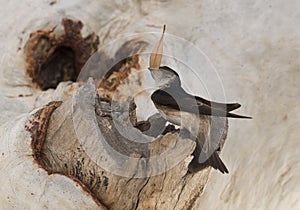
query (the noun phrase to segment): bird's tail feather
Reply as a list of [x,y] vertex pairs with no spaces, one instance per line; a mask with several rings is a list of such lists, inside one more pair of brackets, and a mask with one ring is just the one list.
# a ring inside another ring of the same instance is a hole
[[231,113],[227,113],[227,116],[225,117],[236,118],[241,118],[248,119],[252,119],[252,117],[240,115],[235,114]]
[[220,171],[220,172],[224,174],[225,173],[229,173],[229,172],[225,165],[219,156],[217,152],[214,152],[211,156],[206,162],[207,164],[211,166],[215,169]]
[[241,107],[242,106],[238,103],[222,103],[210,101],[200,97],[195,96],[195,97],[197,101],[205,104],[216,109],[226,110],[227,112],[232,111]]
[[209,166],[210,166],[224,174],[225,173],[229,173],[229,172],[222,160],[220,159],[219,154],[215,151],[205,162],[201,163],[200,164],[197,157],[196,159],[194,155],[194,158],[189,166],[189,172],[197,172]]
[[231,104],[226,104],[227,111],[232,111],[241,107],[242,106],[238,103],[233,103]]
[[242,106],[238,103],[230,103],[226,104],[222,103],[214,102],[207,101],[207,103],[205,103],[213,108],[219,109],[223,110],[223,109],[227,111],[228,112],[232,111],[241,107]]

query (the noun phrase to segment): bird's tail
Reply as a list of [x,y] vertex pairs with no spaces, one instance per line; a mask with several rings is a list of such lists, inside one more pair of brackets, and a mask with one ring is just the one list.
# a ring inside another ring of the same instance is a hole
[[224,174],[225,173],[229,173],[229,172],[225,165],[219,156],[219,154],[215,151],[211,156],[204,164],[207,163],[207,165],[211,166],[215,169],[220,171],[220,172]]
[[192,172],[197,172],[209,166],[210,166],[224,174],[225,173],[229,173],[229,172],[225,165],[219,156],[219,154],[215,151],[205,162],[201,163],[198,162],[198,158],[193,157],[195,158],[193,160],[189,166],[189,171]]
[[235,114],[228,112],[227,111],[226,117],[235,118],[241,118],[248,119],[252,119],[252,117],[240,115]]

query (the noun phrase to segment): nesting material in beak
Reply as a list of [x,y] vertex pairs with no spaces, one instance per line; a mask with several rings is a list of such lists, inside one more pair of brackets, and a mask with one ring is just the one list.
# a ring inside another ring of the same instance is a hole
[[159,41],[154,48],[152,52],[150,57],[149,68],[152,69],[159,69],[159,68],[161,64],[163,48],[163,39],[166,28],[166,25],[164,25],[163,28],[163,32],[161,37]]

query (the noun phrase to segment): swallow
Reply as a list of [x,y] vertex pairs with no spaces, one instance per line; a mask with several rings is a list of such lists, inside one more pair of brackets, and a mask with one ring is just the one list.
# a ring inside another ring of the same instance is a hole
[[182,130],[189,132],[191,138],[196,140],[196,147],[193,154],[194,158],[191,163],[189,169],[192,173],[198,171],[208,166],[211,166],[223,173],[228,173],[228,170],[219,156],[218,151],[220,147],[219,142],[219,138],[213,135],[211,124],[213,117],[251,119],[251,117],[235,114],[231,112],[241,107],[240,103],[220,103],[207,100],[198,96],[191,95],[184,90],[181,85],[181,79],[176,71],[167,66],[161,66],[163,47],[163,39],[166,28],[164,24],[162,36],[154,48],[150,56],[149,68],[151,75],[155,82],[156,86],[156,90],[151,95],[151,99],[158,111],[165,120],[176,125],[180,126]]
[[240,103],[230,103],[226,104],[222,103],[214,102],[207,100],[198,96],[194,96],[186,92],[181,86],[181,81],[179,76],[176,71],[166,66],[163,66],[158,69],[149,69],[158,89],[151,95],[151,98],[156,107],[160,107],[160,109],[168,109],[187,112],[197,114],[203,115],[223,117],[238,118],[242,118],[251,119],[251,117],[240,115],[235,114],[230,112],[241,107]]
[[[164,118],[169,122],[179,126],[183,129],[190,131],[192,136],[196,137],[196,147],[195,152],[199,156],[201,152],[205,157],[205,162],[199,164],[198,169],[202,168],[209,165],[223,173],[228,173],[228,170],[220,158],[217,152],[217,148],[211,148],[211,141],[209,133],[210,133],[210,116],[236,118],[252,119],[249,117],[232,113],[230,112],[237,109],[242,106],[238,103],[220,103],[207,100],[198,96],[195,96],[188,93],[181,87],[181,81],[179,76],[176,71],[166,66],[162,66],[157,69],[149,69],[158,89],[151,94],[151,99],[157,109],[162,116]],[[214,152],[210,150],[215,149]]]

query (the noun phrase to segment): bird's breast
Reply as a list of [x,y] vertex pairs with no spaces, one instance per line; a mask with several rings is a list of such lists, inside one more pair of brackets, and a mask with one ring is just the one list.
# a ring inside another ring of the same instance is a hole
[[188,112],[182,111],[165,106],[161,105],[156,105],[156,107],[159,111],[162,116],[168,121],[174,124],[179,126],[183,126],[187,128],[189,128],[193,127],[193,125],[198,124],[200,119],[199,120],[199,116],[197,116],[194,114]]
[[180,126],[181,124],[181,114],[179,110],[178,112],[178,110],[167,107],[166,106],[156,105],[157,108],[159,112],[163,117],[164,118],[168,121],[176,125]]
[[179,126],[183,127],[189,130],[192,134],[196,136],[200,133],[203,133],[205,136],[209,134],[210,130],[210,121],[208,116],[202,115],[196,115],[192,113],[182,111],[161,105],[156,105],[156,107],[159,111],[163,118],[165,118],[167,121]]

